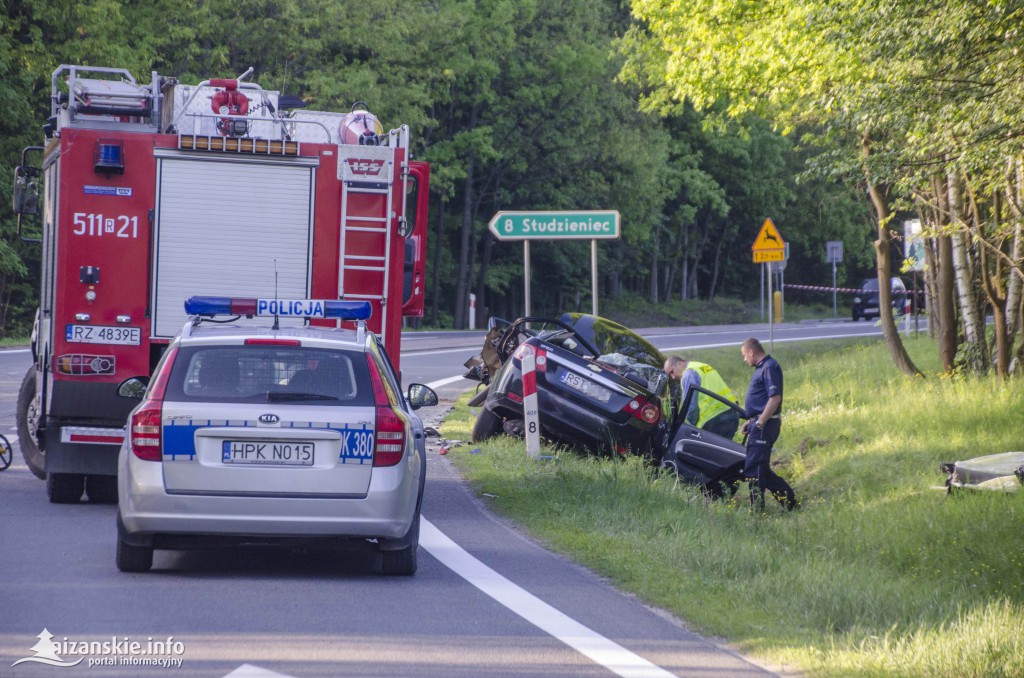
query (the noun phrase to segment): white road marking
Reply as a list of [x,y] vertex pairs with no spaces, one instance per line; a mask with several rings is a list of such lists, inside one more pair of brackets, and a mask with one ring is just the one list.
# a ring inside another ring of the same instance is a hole
[[244,664],[228,674],[225,674],[224,678],[294,678],[288,675],[279,673],[250,664]]
[[458,381],[465,379],[463,376],[459,375],[432,382],[426,385],[430,388],[436,389],[442,386]]
[[421,517],[420,545],[435,558],[483,592],[524,619],[603,667],[624,678],[662,678],[674,675],[583,625],[521,588],[474,557],[444,534],[425,518]]
[[[787,339],[779,338],[774,339],[774,343],[782,343],[830,339],[861,338],[872,337],[881,335],[881,330],[874,333],[824,335],[809,337],[791,338]],[[674,347],[661,348],[660,351],[675,351],[691,349],[700,349],[738,346],[743,342],[726,342],[700,345],[690,345]],[[767,344],[768,340],[763,339],[761,344]],[[746,336],[751,336],[749,332]]]

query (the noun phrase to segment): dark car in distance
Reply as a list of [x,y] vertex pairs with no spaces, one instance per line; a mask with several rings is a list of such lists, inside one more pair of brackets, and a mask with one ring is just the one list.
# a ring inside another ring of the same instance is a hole
[[536,358],[536,384],[541,435],[554,442],[599,453],[652,455],[662,442],[655,439],[665,433],[663,400],[668,397],[667,378],[662,369],[666,356],[644,339],[624,326],[601,317],[583,314],[565,314],[558,318],[536,317],[520,318],[507,325],[495,344],[502,365],[491,380],[473,430],[473,441],[478,442],[506,432],[517,434],[521,432],[524,418],[522,359],[526,352],[533,351]]
[[[862,318],[867,319],[880,317],[879,290],[879,283],[877,278],[865,278],[858,293],[856,293],[851,303],[851,318],[855,322]],[[891,298],[892,308],[898,313],[903,313],[908,296],[907,290],[902,280],[897,277],[891,277]]]

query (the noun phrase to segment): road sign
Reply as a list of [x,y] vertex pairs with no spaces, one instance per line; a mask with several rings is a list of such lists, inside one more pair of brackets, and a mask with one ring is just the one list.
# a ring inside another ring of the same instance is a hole
[[753,252],[776,250],[783,250],[785,246],[784,242],[776,227],[769,217],[765,221],[752,247]]
[[489,229],[498,240],[530,240],[537,239],[560,240],[585,239],[617,239],[620,234],[620,214],[616,211],[583,211],[511,212],[502,211],[495,214],[489,223]]
[[827,261],[834,264],[843,262],[843,241],[827,241],[826,246]]
[[753,263],[781,262],[785,260],[785,252],[783,248],[775,250],[753,251]]
[[752,246],[753,258],[753,263],[763,263],[784,261],[786,259],[785,252],[785,244],[779,232],[769,217],[763,224],[759,233]]

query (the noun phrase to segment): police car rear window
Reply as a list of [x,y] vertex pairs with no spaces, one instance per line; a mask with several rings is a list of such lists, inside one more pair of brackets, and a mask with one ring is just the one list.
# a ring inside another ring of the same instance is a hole
[[179,353],[174,365],[166,396],[168,400],[264,403],[268,402],[297,403],[304,405],[374,405],[374,400],[364,353],[336,351],[306,347],[240,345],[219,347],[185,347]]

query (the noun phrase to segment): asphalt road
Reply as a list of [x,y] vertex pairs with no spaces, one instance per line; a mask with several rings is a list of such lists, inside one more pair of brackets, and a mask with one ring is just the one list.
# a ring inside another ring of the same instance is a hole
[[[283,552],[267,549],[185,552],[157,551],[153,572],[136,575],[119,573],[114,564],[114,505],[49,505],[43,483],[32,476],[16,451],[15,465],[0,475],[0,675],[45,676],[80,670],[89,676],[148,676],[171,670],[175,676],[536,676],[753,676],[770,674],[733,651],[689,632],[682,623],[619,592],[588,571],[538,545],[489,512],[485,504],[461,482],[445,457],[436,454],[436,440],[428,452],[428,474],[418,574],[411,578],[386,578],[377,573],[379,555],[354,551],[339,556],[313,552]],[[445,401],[422,414],[428,425],[437,424],[453,398],[475,383],[460,378],[463,361],[479,349],[482,332],[409,333],[403,340],[404,381],[433,384]],[[745,325],[740,327],[651,329],[643,333],[662,349],[739,344],[747,335],[767,339],[767,328]],[[16,446],[14,411],[17,388],[30,360],[27,351],[0,351],[0,428]],[[775,326],[775,341],[879,332],[871,324],[846,322]],[[60,646],[60,661],[83,660],[75,669],[17,661],[36,656],[44,628]],[[162,641],[175,651],[141,656],[132,652],[128,642],[139,642],[143,651]],[[142,665],[139,659],[181,660],[173,669]],[[81,648],[83,640],[108,644]],[[738,600],[723,600],[722,605],[741,605]]]

